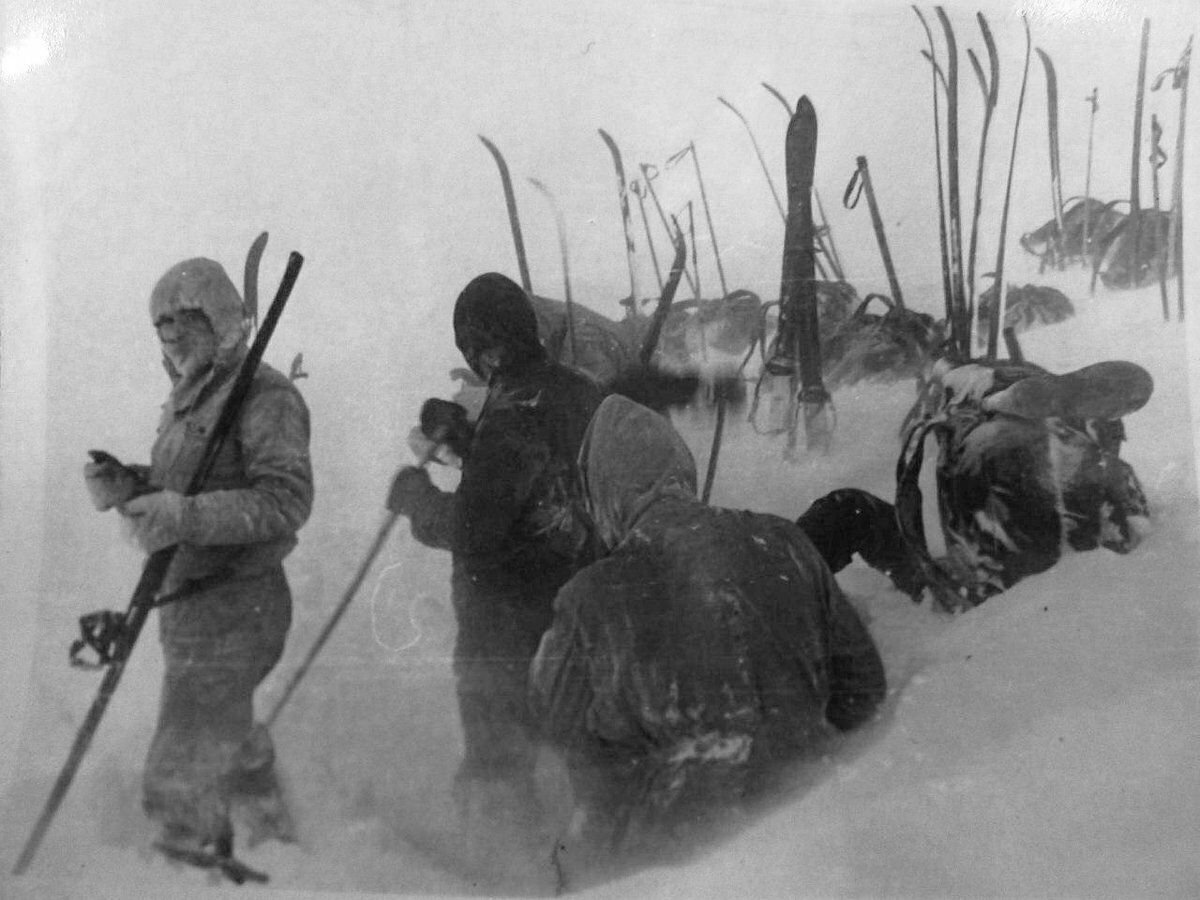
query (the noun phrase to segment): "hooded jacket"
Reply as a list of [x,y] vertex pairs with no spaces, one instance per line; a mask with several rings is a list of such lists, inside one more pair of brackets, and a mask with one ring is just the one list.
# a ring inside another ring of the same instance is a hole
[[[551,737],[571,748],[603,748],[609,759],[653,761],[649,768],[676,772],[704,762],[748,770],[772,760],[797,755],[833,725],[846,729],[868,718],[885,693],[884,670],[872,640],[814,547],[795,524],[771,515],[709,507],[696,498],[696,467],[687,447],[665,418],[618,395],[604,400],[590,426],[579,457],[587,498],[608,555],[579,572],[557,595],[553,627],[545,634],[531,670],[532,703],[542,712]],[[669,795],[687,779],[671,776]]]
[[488,349],[499,352],[499,364],[490,377],[486,400],[475,425],[457,490],[451,494],[429,487],[425,500],[409,515],[414,536],[427,545],[451,550],[455,558],[456,603],[500,597],[539,607],[548,621],[552,596],[573,571],[584,535],[572,513],[579,490],[574,464],[585,429],[600,400],[600,389],[587,376],[549,360],[538,338],[537,321],[529,300],[520,287],[501,274],[489,273],[471,280],[458,298],[454,313],[455,342],[476,375],[486,376],[479,357]]
[[[296,544],[296,533],[309,516],[314,493],[309,452],[309,414],[304,400],[289,379],[265,363],[260,363],[236,426],[219,453],[202,493],[184,499],[181,540],[164,587],[171,591],[194,579],[251,577],[278,565]],[[184,492],[201,459],[208,437],[222,411],[247,351],[248,332],[242,300],[221,265],[200,257],[176,264],[157,282],[150,299],[151,318],[190,308],[205,314],[218,340],[213,366],[198,379],[186,382],[164,357],[173,388],[163,407],[148,475],[151,487]]]

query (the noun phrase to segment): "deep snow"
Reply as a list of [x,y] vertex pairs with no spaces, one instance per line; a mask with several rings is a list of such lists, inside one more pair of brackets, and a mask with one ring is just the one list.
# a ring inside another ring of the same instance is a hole
[[[612,316],[626,283],[608,159],[593,130],[604,125],[624,145],[627,169],[697,139],[731,282],[771,296],[778,283],[779,224],[741,127],[713,98],[724,93],[753,120],[770,162],[779,164],[782,112],[757,81],[812,95],[823,127],[817,177],[849,274],[861,294],[885,285],[865,213],[835,208],[854,155],[868,153],[908,300],[933,312],[939,300],[923,37],[907,7],[858,2],[849,13],[815,5],[587,3],[573,20],[550,4],[409,5],[296,3],[287,16],[236,4],[178,3],[166,18],[148,1],[11,6],[6,48],[34,24],[50,22],[51,65],[23,79],[5,73],[4,223],[2,538],[5,611],[4,706],[0,897],[212,896],[203,874],[175,871],[143,850],[151,835],[138,806],[139,769],[153,727],[160,660],[151,623],[66,802],[26,877],[8,875],[99,679],[67,668],[64,655],[79,613],[125,602],[141,562],[110,520],[92,513],[77,478],[86,448],[99,445],[130,461],[144,458],[163,385],[141,303],[155,277],[177,258],[203,251],[234,271],[259,227],[272,229],[261,293],[269,296],[292,246],[310,259],[270,357],[281,368],[302,349],[312,378],[300,383],[314,410],[318,505],[289,564],[297,615],[288,653],[260,695],[268,710],[342,593],[383,517],[382,497],[421,399],[452,392],[448,305],[466,276],[494,267],[516,275],[494,170],[475,133],[497,139],[515,171],[536,287],[557,294],[556,244],[544,203],[519,180],[534,173],[556,188],[571,230],[577,298]],[[642,870],[590,889],[590,896],[1195,896],[1200,893],[1200,776],[1196,775],[1198,499],[1195,471],[1196,324],[1163,323],[1156,288],[1090,296],[1078,271],[1039,278],[1012,238],[1044,220],[1044,124],[1036,68],[1031,74],[1010,232],[1009,281],[1056,283],[1077,303],[1077,318],[1022,335],[1026,355],[1057,372],[1109,357],[1142,363],[1156,378],[1152,401],[1127,421],[1126,455],[1147,487],[1155,530],[1133,554],[1081,553],[955,619],[911,603],[858,563],[839,576],[881,646],[892,690],[881,717],[802,773],[780,804],[687,861]],[[270,888],[240,888],[244,895],[469,894],[487,890],[466,862],[491,850],[462,847],[447,793],[460,745],[452,691],[446,557],[415,545],[401,524],[332,641],[274,730],[302,828],[302,845],[247,853],[273,875]],[[913,396],[911,381],[837,391],[838,428],[831,454],[783,461],[782,444],[731,418],[712,501],[794,517],[825,491],[848,484],[892,496],[897,427]],[[1126,193],[1130,92],[1140,11],[1113,5],[1031,4],[1035,42],[1055,55],[1064,99],[1102,84],[1094,193],[1111,198]],[[1002,110],[994,126],[982,259],[991,259],[1021,30],[1007,3],[987,7],[1004,56]],[[1155,3],[1151,76],[1174,61],[1196,18],[1187,4]],[[1084,115],[1064,103],[1064,166],[1079,193]],[[546,869],[507,855],[507,889],[534,893],[550,884]],[[677,421],[704,467],[712,421],[685,415]],[[563,810],[563,773],[549,758],[543,771],[547,802]],[[967,38],[975,5],[951,4],[962,41]],[[1167,125],[1176,100],[1168,93],[1149,97]],[[1193,253],[1187,284],[1200,283]]]

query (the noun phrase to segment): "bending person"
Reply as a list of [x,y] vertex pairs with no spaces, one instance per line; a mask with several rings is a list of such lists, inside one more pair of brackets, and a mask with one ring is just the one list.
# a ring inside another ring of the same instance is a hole
[[707,507],[696,496],[696,467],[686,445],[664,417],[619,395],[603,401],[585,437],[579,460],[585,494],[605,557],[580,571],[557,595],[554,623],[542,640],[531,670],[531,694],[550,738],[565,751],[575,796],[574,830],[586,848],[617,847],[628,834],[662,830],[693,816],[753,798],[784,763],[798,758],[834,729],[849,729],[869,719],[887,691],[883,667],[872,639],[815,548],[796,525],[777,516]]

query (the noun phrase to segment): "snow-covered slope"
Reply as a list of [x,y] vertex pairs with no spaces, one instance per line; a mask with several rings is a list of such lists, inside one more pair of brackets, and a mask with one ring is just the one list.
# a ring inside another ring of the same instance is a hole
[[[892,692],[879,719],[806,769],[794,790],[760,818],[682,863],[652,867],[588,889],[594,896],[1194,896],[1199,887],[1200,783],[1194,763],[1200,678],[1197,674],[1197,507],[1182,325],[1162,323],[1154,290],[1081,299],[1076,319],[1023,335],[1026,354],[1057,372],[1100,358],[1130,358],[1151,370],[1157,385],[1151,404],[1129,418],[1125,454],[1143,478],[1154,513],[1154,533],[1128,557],[1102,551],[1068,555],[1049,573],[1034,577],[969,613],[952,619],[908,600],[857,562],[841,575],[842,584],[869,621],[886,663]],[[303,833],[301,847],[253,849],[245,857],[271,871],[273,887],[302,890],[453,894],[497,890],[541,894],[554,884],[545,861],[522,858],[498,835],[495,847],[463,846],[448,793],[459,746],[448,657],[452,637],[443,558],[414,544],[401,526],[367,587],[276,728]],[[154,714],[158,651],[151,638],[141,646],[95,745],[30,874],[3,885],[12,897],[152,896],[205,887],[204,875],[173,870],[142,850],[151,835],[137,807],[137,778]],[[795,515],[832,486],[857,485],[890,496],[895,427],[912,398],[912,382],[862,386],[837,393],[838,428],[832,453],[784,463],[781,440],[758,436],[741,420],[729,423],[713,502]],[[94,685],[94,677],[66,670],[60,654],[72,626],[66,611],[48,605],[42,617],[23,772],[7,797],[6,823],[32,822]],[[314,590],[314,578],[332,598],[366,545],[326,546],[341,565],[292,565],[298,596]],[[327,615],[325,605],[299,618],[289,654],[263,693],[266,709]],[[707,420],[685,416],[678,420],[703,466],[710,434]],[[544,769],[546,798],[561,813],[566,794],[561,770],[550,759]],[[5,828],[4,856],[12,858],[22,829]]]

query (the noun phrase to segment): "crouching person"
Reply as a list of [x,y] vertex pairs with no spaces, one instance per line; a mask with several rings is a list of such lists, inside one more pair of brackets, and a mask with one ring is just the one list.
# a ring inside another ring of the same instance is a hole
[[282,563],[297,542],[296,533],[309,515],[313,494],[309,448],[309,414],[301,395],[285,376],[261,362],[234,430],[218,456],[201,494],[184,495],[248,350],[246,315],[241,297],[220,264],[199,257],[174,265],[151,291],[150,312],[171,383],[148,466],[125,466],[103,453],[85,468],[85,477],[97,508],[116,507],[146,553],[178,545],[160,595],[160,634],[165,664],[158,722],[144,771],[143,809],[163,830],[158,846],[174,858],[189,859],[198,854],[231,855],[233,842],[232,816],[248,824],[250,844],[266,838],[295,839],[273,766],[273,745],[264,727],[253,722],[253,692],[280,659],[291,618],[291,598]]
[[668,834],[674,825],[750,801],[780,769],[836,729],[849,729],[869,719],[886,693],[883,665],[871,638],[814,547],[796,525],[776,516],[708,507],[696,498],[696,463],[667,419],[621,396],[609,396],[598,409],[581,447],[580,464],[585,494],[605,556],[577,573],[556,596],[554,622],[543,638],[531,668],[532,705],[540,714],[549,739],[563,749],[571,776],[576,808],[568,845],[581,846],[584,853],[615,849],[630,835]]

